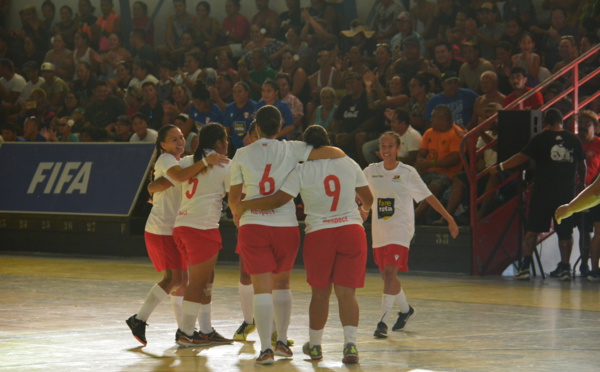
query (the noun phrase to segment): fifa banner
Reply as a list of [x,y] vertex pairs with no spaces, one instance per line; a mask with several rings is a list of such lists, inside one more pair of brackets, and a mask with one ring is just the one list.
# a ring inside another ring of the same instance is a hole
[[155,146],[151,144],[108,143],[104,144],[72,143],[5,143],[0,146],[0,212],[121,216],[128,216],[131,212],[151,164]]

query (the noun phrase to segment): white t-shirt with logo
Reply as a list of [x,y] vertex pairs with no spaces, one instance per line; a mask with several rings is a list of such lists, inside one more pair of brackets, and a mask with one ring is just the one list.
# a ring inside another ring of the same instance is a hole
[[165,153],[160,155],[155,164],[154,171],[155,180],[163,176],[174,185],[163,191],[153,194],[153,206],[146,224],[145,231],[158,235],[172,235],[175,221],[181,202],[181,196],[180,183],[172,179],[166,174],[168,170],[174,166],[179,165],[179,161],[171,154]]
[[288,194],[295,196],[300,192],[304,205],[304,210],[307,215],[305,232],[308,233],[323,229],[332,228],[353,224],[362,225],[362,220],[355,200],[357,187],[369,186],[359,165],[348,157],[336,159],[328,159],[309,161],[297,166],[287,179],[281,189]]
[[[307,160],[313,147],[303,142],[297,141],[280,141],[273,139],[262,138],[248,146],[238,149],[232,161],[231,168],[231,185],[243,184],[246,195],[245,201],[274,194],[279,190],[290,173],[299,162]],[[241,216],[240,225],[251,224],[280,227],[298,225],[293,200],[283,206],[274,210],[248,210]]]
[[413,201],[419,202],[432,194],[413,167],[400,163],[394,170],[386,170],[382,162],[368,166],[364,171],[366,178],[374,197],[372,208],[372,234],[373,248],[377,248],[392,244],[401,245],[408,248],[415,230]]
[[[205,230],[218,228],[221,216],[223,196],[229,191],[230,175],[230,164],[225,164],[224,167],[216,166],[212,166],[207,169],[206,173],[201,173],[181,184],[182,199],[178,214],[175,223],[175,227],[184,226]],[[194,164],[194,156],[187,156],[182,159],[180,163],[181,167],[185,168]],[[215,151],[209,149],[205,154],[209,155]]]

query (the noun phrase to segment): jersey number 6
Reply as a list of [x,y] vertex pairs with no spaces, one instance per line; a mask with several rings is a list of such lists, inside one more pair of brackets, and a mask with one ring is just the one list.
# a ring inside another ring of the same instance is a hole
[[261,195],[268,195],[272,194],[275,190],[275,180],[271,177],[269,176],[272,164],[267,164],[264,171],[261,181],[259,183],[259,191]]
[[332,212],[336,211],[338,205],[341,188],[340,181],[338,177],[334,175],[328,175],[324,180],[324,186],[326,195],[333,198],[330,210]]

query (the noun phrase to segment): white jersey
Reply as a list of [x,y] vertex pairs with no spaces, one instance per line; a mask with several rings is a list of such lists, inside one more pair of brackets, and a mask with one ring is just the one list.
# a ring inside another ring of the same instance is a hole
[[[262,138],[248,146],[238,149],[232,161],[231,170],[231,185],[243,184],[246,195],[245,201],[274,194],[279,190],[290,173],[300,161],[306,161],[313,147],[303,142],[297,141],[281,141],[273,139]],[[287,226],[298,226],[294,203],[291,201],[283,206],[274,210],[248,210],[241,216],[240,226],[247,224],[255,224],[280,227]]]
[[167,171],[174,166],[179,165],[179,161],[171,154],[165,153],[160,155],[155,164],[154,171],[155,180],[163,176],[174,185],[163,191],[153,194],[153,205],[145,227],[145,231],[158,235],[172,235],[175,221],[181,202],[181,196],[180,183],[174,180],[167,175]]
[[297,166],[287,179],[280,190],[294,196],[300,193],[304,204],[304,210],[307,215],[305,232],[308,233],[319,230],[353,224],[363,225],[356,201],[356,187],[369,186],[359,165],[347,156],[343,158],[309,161]]
[[398,155],[401,158],[407,158],[410,152],[419,151],[422,139],[422,135],[416,130],[411,126],[409,125],[406,131],[400,138],[400,151]]
[[130,137],[129,142],[136,143],[155,143],[157,139],[158,133],[154,129],[148,128],[147,133],[144,139],[141,139],[139,135],[135,133]]
[[[230,175],[230,167],[228,163],[223,168],[219,166],[215,166],[209,167],[206,173],[200,173],[186,182],[182,183],[181,191],[182,193],[182,200],[174,227],[185,226],[203,230],[214,229],[218,228],[221,216],[223,196],[229,191]],[[186,168],[194,164],[194,156],[187,156],[181,160],[180,164],[182,168]],[[206,155],[209,155],[215,151],[209,150]]]
[[419,202],[432,194],[413,167],[400,163],[394,170],[386,170],[382,162],[367,166],[364,172],[374,197],[374,202],[372,208],[372,234],[373,248],[377,248],[392,244],[400,245],[409,248],[410,242],[414,234],[415,225],[414,220],[414,209],[413,200]]

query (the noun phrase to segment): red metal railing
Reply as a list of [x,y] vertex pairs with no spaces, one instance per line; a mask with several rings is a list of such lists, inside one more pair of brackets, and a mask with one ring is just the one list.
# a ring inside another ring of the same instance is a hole
[[[473,274],[501,274],[507,266],[517,258],[516,254],[519,250],[521,229],[519,221],[508,217],[514,217],[515,209],[520,207],[519,196],[507,201],[496,210],[480,220],[477,220],[477,211],[482,202],[494,196],[496,192],[513,180],[521,177],[521,172],[516,172],[493,189],[478,196],[477,181],[486,176],[490,168],[478,172],[477,165],[477,159],[487,149],[496,145],[497,139],[478,149],[476,148],[477,138],[497,120],[497,113],[467,133],[464,137],[461,144],[461,159],[470,183],[469,197],[470,201],[470,221],[472,232],[473,264]],[[579,65],[590,58],[594,58],[600,51],[600,44],[598,44],[572,62],[509,105],[504,110],[523,109],[523,102],[538,92],[543,91],[546,87],[557,79],[571,73],[572,85],[542,106],[538,110],[545,111],[570,94],[572,98],[572,109],[564,115],[564,119],[571,117],[584,107],[600,96],[600,90],[580,102],[579,87],[600,74],[600,66],[586,76],[579,77]],[[504,256],[494,256],[500,248],[505,252]]]

